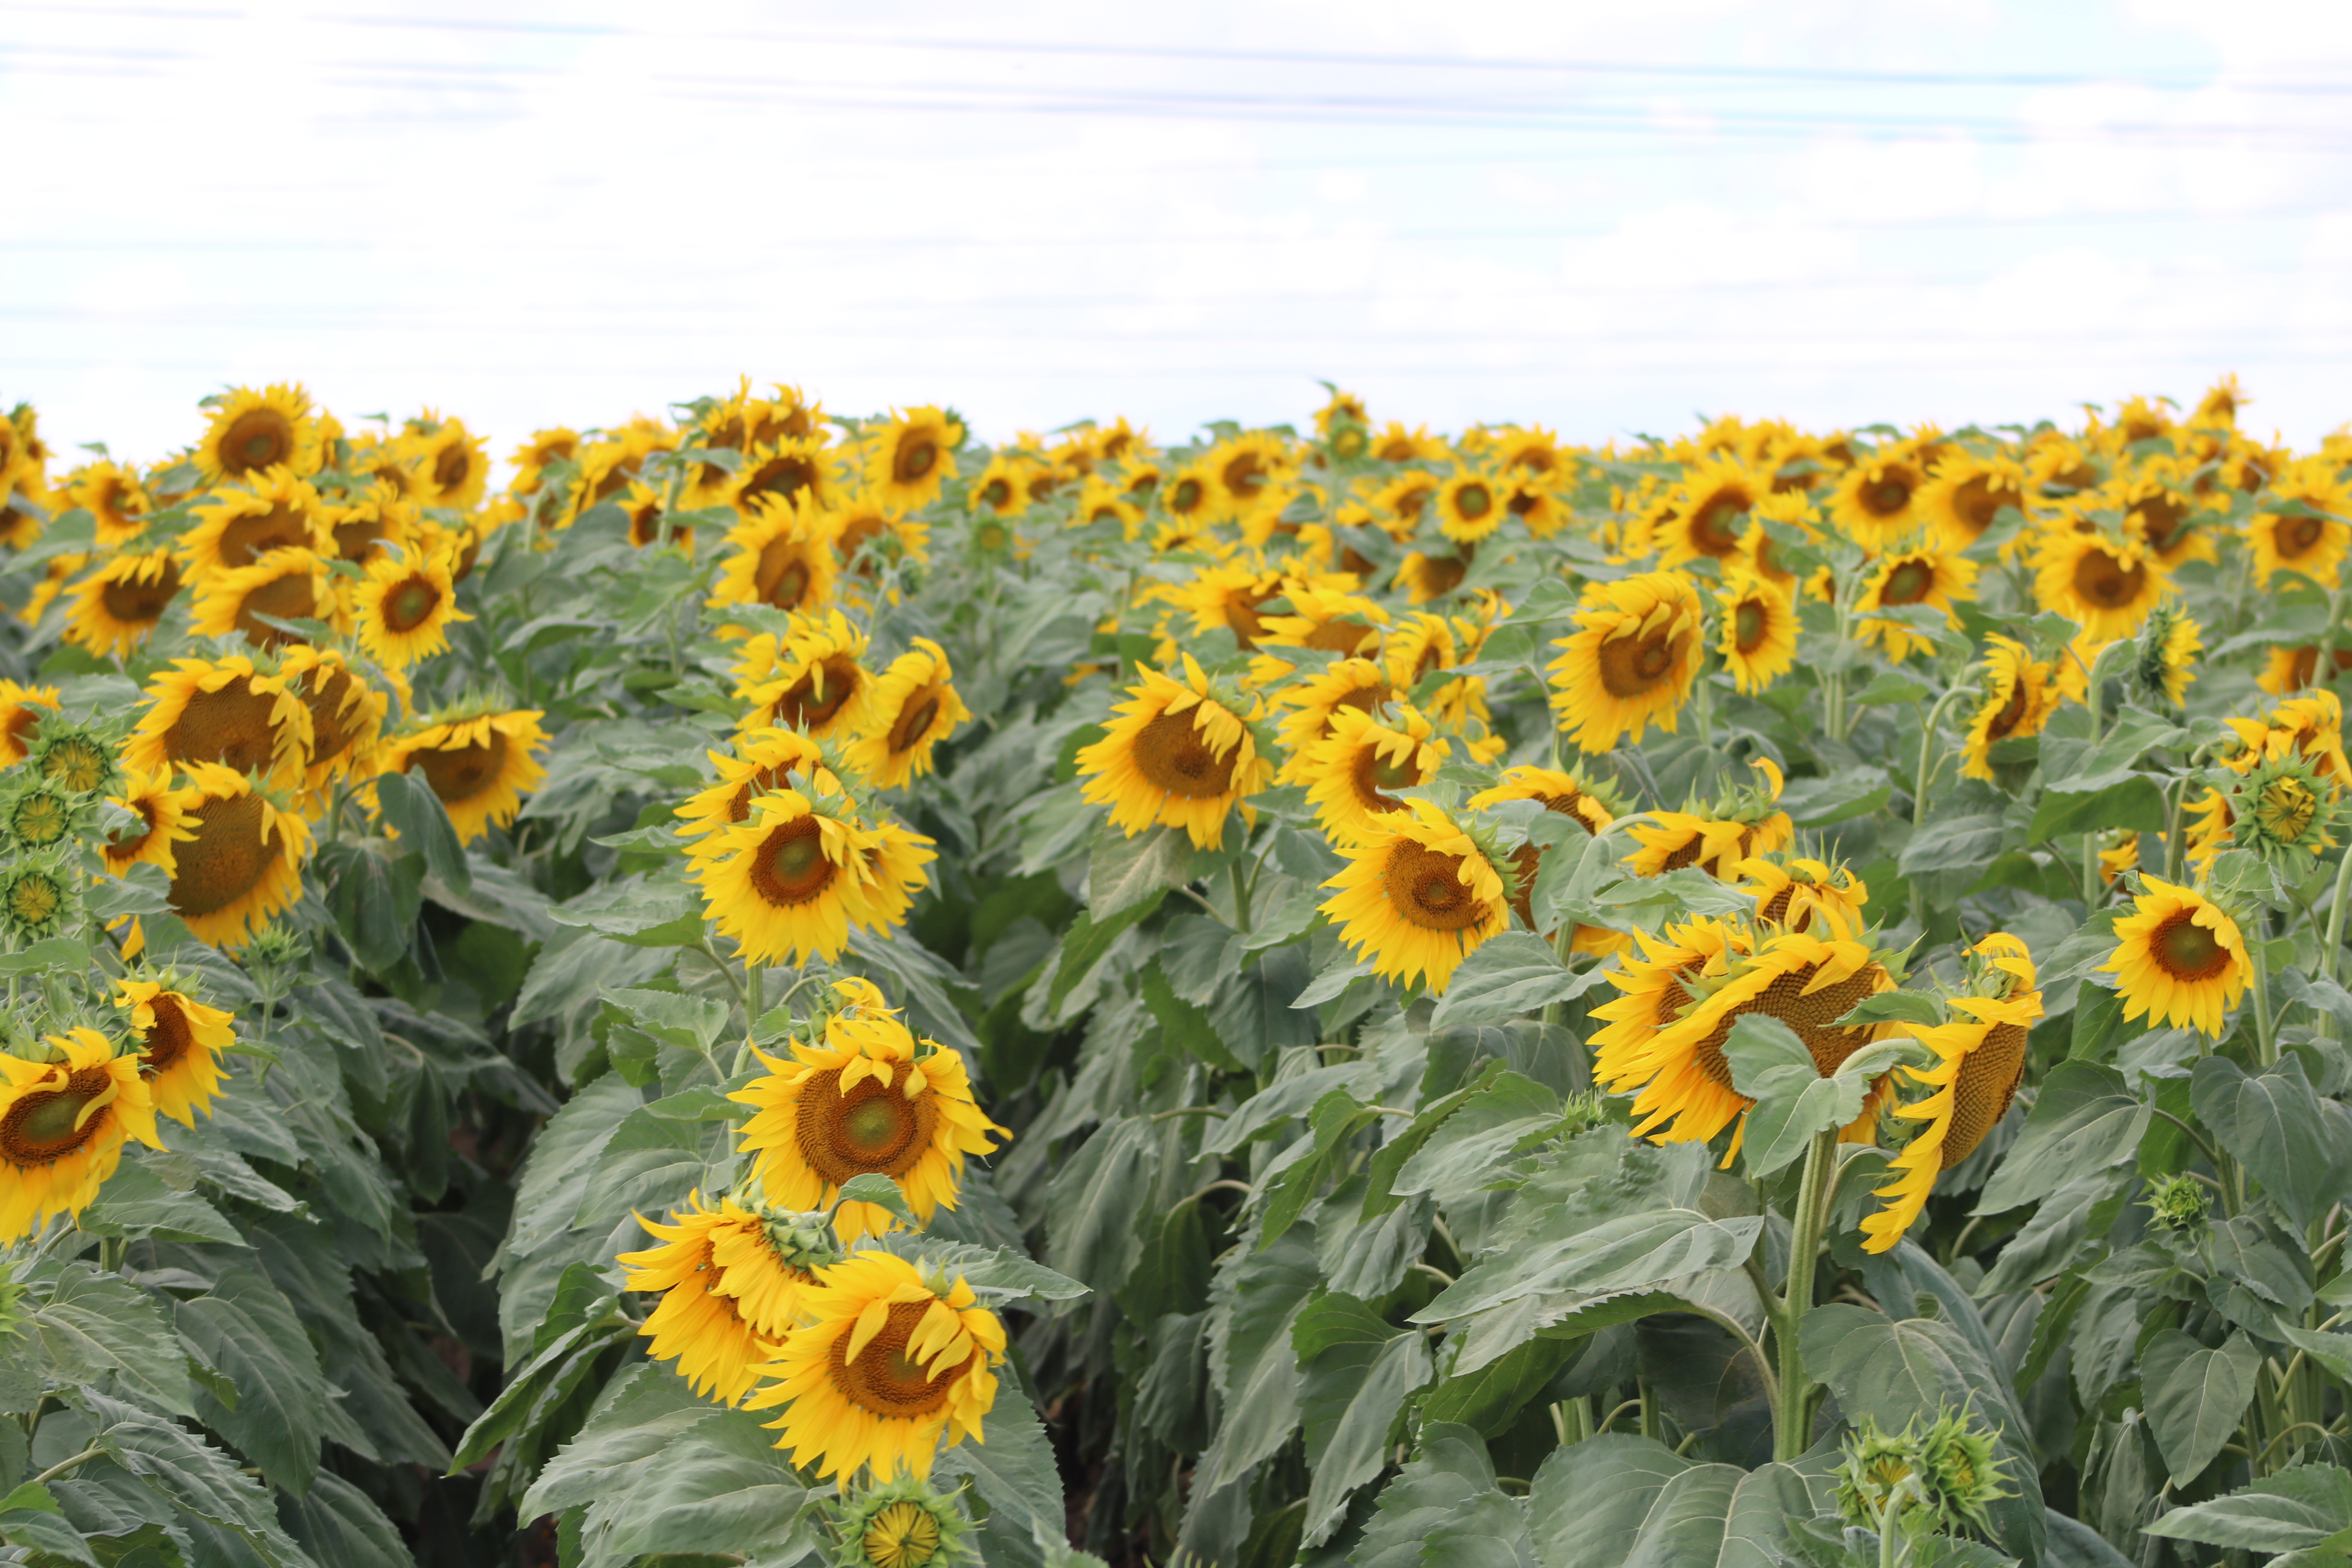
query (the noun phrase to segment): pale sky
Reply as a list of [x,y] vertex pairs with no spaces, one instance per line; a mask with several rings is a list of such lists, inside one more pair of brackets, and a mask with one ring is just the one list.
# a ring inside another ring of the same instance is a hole
[[1785,416],[1811,426],[2076,417],[2076,405],[2158,392],[2189,402],[2226,369],[2253,394],[2248,423],[2307,445],[2352,413],[2352,5],[2240,1],[1544,0],[1200,0],[1182,5],[615,4],[594,0],[157,0],[152,5],[0,4],[0,143],[13,150],[0,247],[0,402],[31,399],[55,444],[100,440],[143,460],[194,437],[198,397],[233,383],[299,379],[345,417],[435,405],[488,434],[499,457],[540,425],[609,423],[752,376],[798,384],[839,413],[946,402],[988,437],[1122,414],[1174,441],[1211,418],[1305,422],[1328,377],[1368,396],[1374,415],[1452,429],[1475,419],[1541,423],[1577,441],[1687,428],[1703,413]]

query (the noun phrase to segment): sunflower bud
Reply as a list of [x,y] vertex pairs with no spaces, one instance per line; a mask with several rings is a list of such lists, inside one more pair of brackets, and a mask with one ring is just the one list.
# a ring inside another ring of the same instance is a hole
[[926,1482],[901,1476],[887,1484],[863,1492],[845,1492],[831,1509],[831,1525],[837,1542],[835,1560],[840,1568],[947,1568],[971,1556],[961,1538],[968,1524],[956,1504],[959,1493],[941,1494]]
[[2003,1489],[2002,1463],[1990,1435],[1976,1427],[1966,1412],[1946,1408],[1923,1431],[1916,1418],[1898,1434],[1887,1435],[1867,1415],[1845,1442],[1837,1495],[1840,1511],[1848,1521],[1885,1533],[1897,1531],[1913,1537],[1989,1529],[1987,1510],[1992,1503],[2014,1494]]
[[2205,1186],[2190,1174],[2182,1173],[2158,1179],[2151,1184],[2145,1202],[2156,1225],[2168,1231],[2182,1232],[2201,1225],[2208,1214],[2209,1199]]

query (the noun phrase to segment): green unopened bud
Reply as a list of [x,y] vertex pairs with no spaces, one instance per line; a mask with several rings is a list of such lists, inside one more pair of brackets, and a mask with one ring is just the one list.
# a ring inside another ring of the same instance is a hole
[[2145,1202],[2156,1225],[2168,1231],[2184,1231],[2202,1224],[2208,1213],[2210,1201],[2206,1187],[2192,1175],[2183,1173],[2160,1178],[2151,1184]]

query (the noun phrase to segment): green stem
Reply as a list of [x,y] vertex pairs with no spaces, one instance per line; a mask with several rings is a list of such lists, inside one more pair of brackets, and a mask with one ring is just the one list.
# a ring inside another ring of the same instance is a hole
[[43,1485],[90,1459],[105,1456],[106,1450],[102,1447],[93,1447],[60,1461],[33,1479],[29,1485]]
[[2254,970],[2252,989],[2261,1062],[2265,1066],[2275,1064],[2279,1058],[2270,998],[2266,940],[2259,939],[2254,942],[2248,942],[2247,949]]
[[1827,1220],[1828,1196],[1837,1159],[1838,1132],[1833,1129],[1816,1134],[1808,1151],[1794,1213],[1787,1283],[1775,1329],[1779,1379],[1775,1403],[1775,1460],[1794,1460],[1807,1447],[1806,1417],[1811,1386],[1805,1373],[1801,1346],[1801,1323],[1812,1304],[1817,1255]]
[[[2095,829],[2084,834],[2081,856],[2082,886],[2086,912],[2095,912],[2102,901],[2098,856],[2101,833]],[[2102,683],[2098,668],[2102,660],[2096,659],[2085,669],[2086,682],[2085,703],[2088,711],[2090,745],[2095,749],[2100,739]],[[2070,654],[2080,666],[2080,654]]]
[[1242,859],[1238,858],[1230,864],[1234,904],[1235,931],[1246,934],[1251,931],[1250,900],[1248,883]]
[[1937,757],[1934,749],[1941,721],[1949,704],[1961,694],[1961,688],[1956,686],[1937,701],[1923,725],[1914,797],[1914,828],[1924,825],[1929,791],[1935,772],[1940,765],[1940,758]]
[[2347,847],[2342,858],[2334,888],[2333,900],[2328,917],[2326,941],[2320,955],[2320,972],[2323,977],[2332,981],[2336,976],[2345,929],[2347,896],[2352,896],[2352,847]]

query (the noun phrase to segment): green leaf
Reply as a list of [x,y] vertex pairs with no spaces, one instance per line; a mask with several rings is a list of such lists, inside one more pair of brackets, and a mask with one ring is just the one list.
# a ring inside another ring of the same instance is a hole
[[1865,998],[1837,1022],[1843,1026],[1892,1022],[1934,1026],[1944,1022],[1945,1005],[1936,998],[1918,992],[1894,990]]
[[2227,1057],[2209,1056],[2197,1062],[2191,1079],[2192,1101],[2199,1118],[2229,1152],[2237,1157],[2290,1223],[2301,1229],[2338,1196],[2342,1154],[2332,1137],[2317,1097],[2305,1075],[2300,1057],[2292,1053],[2252,1077]]
[[2091,793],[2069,793],[2052,782],[2051,761],[2045,756],[2043,777],[2048,786],[2038,802],[2026,837],[2029,844],[2041,844],[2056,837],[2095,830],[2120,829],[2149,833],[2162,832],[2166,825],[2166,802],[2156,778],[2136,773]]
[[2153,1114],[2152,1107],[2131,1093],[2119,1071],[2099,1064],[2071,1060],[2060,1063],[2044,1081],[2025,1126],[1986,1184],[1973,1211],[1979,1215],[1999,1214],[2046,1197],[2073,1177],[2122,1163],[2134,1156]]
[[1430,1381],[1432,1366],[1426,1338],[1416,1328],[1393,1328],[1354,1298],[1334,1292],[1309,1302],[1293,1327],[1292,1339],[1304,1375],[1300,1396],[1310,1482],[1301,1537],[1306,1545],[1320,1544],[1337,1528],[1353,1490],[1380,1474],[1391,1430],[1410,1394]]
[[1865,764],[1841,770],[1823,778],[1790,781],[1780,803],[1799,827],[1815,828],[1831,826],[1882,810],[1892,796],[1892,783],[1885,768]]
[[301,1552],[278,1524],[268,1492],[241,1471],[229,1455],[172,1422],[99,1394],[85,1393],[81,1399],[99,1426],[91,1442],[183,1510],[240,1536],[268,1563],[295,1565],[304,1561]]
[[325,903],[354,957],[370,972],[381,974],[394,969],[407,954],[421,906],[425,863],[418,857],[392,858],[367,842],[328,844],[314,862],[325,884]]
[[1612,1218],[1564,1239],[1522,1245],[1506,1255],[1477,1262],[1412,1318],[1415,1322],[1436,1322],[1466,1316],[1528,1294],[1571,1290],[1590,1294],[1634,1290],[1707,1270],[1738,1267],[1753,1249],[1765,1222],[1758,1216],[1717,1220],[1689,1209],[1666,1208]]
[[1909,839],[1897,859],[1899,872],[1907,879],[1931,872],[1966,869],[1977,870],[1990,863],[2001,852],[2007,834],[2006,819],[1998,812],[1931,818]]
[[1398,1198],[1426,1191],[1434,1194],[1442,1207],[1457,1208],[1502,1178],[1505,1165],[1523,1150],[1555,1134],[1559,1130],[1559,1100],[1551,1089],[1508,1070],[1492,1074],[1446,1114],[1395,1173],[1391,1191]]
[[624,1022],[670,1046],[709,1056],[733,1015],[730,1005],[711,998],[645,989],[622,988],[604,991],[605,1016],[610,1021]]
[[1124,1283],[1140,1248],[1135,1223],[1150,1185],[1153,1126],[1146,1118],[1120,1118],[1101,1125],[1055,1174],[1046,1193],[1047,1260],[1052,1268],[1102,1291],[1116,1291]]
[[1125,910],[1155,900],[1169,889],[1184,886],[1195,878],[1195,855],[1187,830],[1160,826],[1132,837],[1107,820],[1096,832],[1089,856],[1087,905],[1093,921],[1103,922]]
[[340,1568],[415,1568],[415,1562],[394,1525],[362,1490],[336,1474],[322,1471],[306,1495],[282,1497],[278,1509],[283,1527],[318,1563]]
[[471,867],[444,804],[427,783],[416,774],[394,772],[379,775],[375,782],[376,798],[384,823],[396,834],[402,850],[423,854],[428,873],[461,896],[470,894],[472,883]]
[[688,945],[700,940],[704,932],[703,903],[698,892],[678,877],[658,874],[637,880],[603,884],[547,911],[557,924],[585,929],[606,938],[633,947],[659,948]]
[[1367,1187],[1360,1216],[1367,1220],[1395,1209],[1402,1201],[1393,1185],[1402,1168],[1454,1112],[1506,1069],[1502,1061],[1490,1061],[1470,1084],[1422,1108],[1409,1126],[1395,1134],[1374,1153],[1367,1167]]
[[80,1218],[79,1228],[99,1236],[142,1238],[187,1243],[210,1242],[242,1247],[245,1238],[212,1205],[192,1192],[172,1190],[143,1158],[126,1159]]
[[289,1300],[265,1277],[249,1268],[235,1268],[224,1272],[210,1292],[177,1306],[178,1329],[212,1366],[233,1383],[239,1395],[233,1410],[202,1391],[196,1398],[203,1416],[248,1457],[272,1483],[298,1495],[307,1490],[318,1468],[327,1394],[316,1353]]
[[1436,1005],[1430,1025],[1434,1029],[1498,1022],[1584,994],[1606,980],[1606,972],[1597,968],[1580,973],[1561,963],[1549,942],[1527,931],[1507,931],[1486,940],[1463,960]]
[[1139,974],[1140,993],[1146,1005],[1171,1044],[1192,1057],[1222,1071],[1238,1074],[1248,1070],[1224,1044],[1205,1009],[1178,995],[1157,957]]
[[1416,1455],[1380,1493],[1373,1515],[1350,1559],[1360,1568],[1423,1568],[1423,1547],[1433,1531],[1447,1521],[1466,1517],[1475,1498],[1496,1493],[1494,1468],[1479,1432],[1433,1415],[1422,1426]]
[[2166,1330],[2141,1350],[2142,1387],[2151,1428],[2177,1487],[2185,1487],[2207,1468],[2237,1428],[2253,1394],[2262,1356],[2243,1332],[2233,1332],[2219,1350],[2208,1349],[2179,1330]]
[[1060,1473],[1040,1420],[1019,1387],[1009,1381],[1000,1384],[999,1400],[984,1419],[985,1443],[964,1442],[944,1451],[935,1468],[940,1475],[970,1477],[974,1489],[989,1508],[992,1518],[1004,1517],[1024,1534],[1039,1530],[1066,1532],[1067,1526]]
[[87,969],[92,960],[89,942],[75,938],[51,937],[37,942],[22,951],[0,955],[0,976],[58,969],[72,972]]
[[933,1262],[951,1279],[961,1277],[980,1295],[999,1300],[1070,1300],[1091,1294],[1089,1288],[1006,1247],[991,1247],[966,1242],[952,1242],[910,1231],[897,1231],[879,1238],[883,1247],[903,1257]]
[[1220,1273],[1212,1293],[1214,1307],[1226,1315],[1223,1355],[1213,1353],[1212,1369],[1220,1378],[1223,1415],[1197,1470],[1210,1492],[1229,1486],[1283,1447],[1298,1421],[1300,1378],[1291,1332],[1318,1280],[1318,1259],[1302,1226],[1296,1228],[1270,1249],[1244,1247]]
[[874,1205],[884,1209],[909,1229],[920,1230],[920,1224],[898,1183],[889,1176],[877,1173],[867,1173],[854,1176],[840,1187],[836,1204],[856,1202]]
[[1802,1475],[1787,1464],[1769,1464],[1751,1473],[1731,1464],[1703,1464],[1676,1455],[1654,1440],[1610,1433],[1552,1451],[1533,1479],[1528,1522],[1538,1562],[1545,1568],[1779,1568],[1789,1563],[1786,1520],[1811,1518],[1815,1508]]
[[110,1371],[143,1398],[172,1413],[192,1417],[196,1415],[186,1354],[157,1300],[121,1278],[78,1261],[61,1267],[46,1299],[24,1311],[26,1328],[62,1382],[92,1383]]
[[130,867],[121,876],[99,876],[85,895],[85,908],[90,915],[104,923],[126,915],[151,916],[164,913],[170,909],[170,879],[158,865],[143,862]]
[[1047,1013],[1057,1015],[1071,991],[1091,973],[1121,934],[1156,910],[1166,891],[1163,888],[1097,922],[1089,910],[1082,910],[1075,917],[1061,943],[1047,996]]
[[1767,1177],[1803,1156],[1815,1135],[1848,1125],[1859,1116],[1874,1079],[1904,1060],[1917,1065],[1928,1059],[1924,1049],[1907,1039],[1885,1040],[1859,1048],[1829,1078],[1822,1078],[1811,1052],[1784,1022],[1759,1013],[1737,1018],[1723,1047],[1736,1089],[1756,1100],[1747,1116],[1741,1155],[1751,1173]]
[[1459,1422],[1488,1436],[1499,1436],[1507,1430],[1520,1411],[1550,1383],[1552,1376],[1579,1353],[1578,1341],[1549,1337],[1532,1337],[1465,1374],[1443,1378],[1432,1390],[1423,1407],[1423,1419],[1432,1422]]
[[2145,1534],[2256,1552],[2285,1552],[2317,1546],[2352,1527],[2352,1473],[2330,1464],[2291,1467],[2230,1494],[2173,1510],[2142,1527]]

